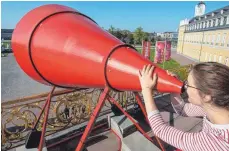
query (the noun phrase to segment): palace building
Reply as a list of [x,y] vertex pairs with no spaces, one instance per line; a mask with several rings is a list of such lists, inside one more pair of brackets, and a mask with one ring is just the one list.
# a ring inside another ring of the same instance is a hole
[[229,6],[224,7],[208,13],[205,13],[205,3],[201,2],[196,5],[195,10],[195,16],[190,20],[186,19],[181,21],[180,23],[178,37],[177,53],[181,54],[188,57],[200,62],[211,61],[217,62],[225,64],[229,67]]

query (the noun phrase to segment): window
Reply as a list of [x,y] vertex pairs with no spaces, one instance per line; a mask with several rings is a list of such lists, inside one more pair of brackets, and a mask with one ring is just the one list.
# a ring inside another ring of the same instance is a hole
[[229,24],[229,16],[228,14],[226,24]]
[[205,28],[207,28],[207,21],[205,21]]
[[207,40],[207,35],[204,35],[203,45],[204,44],[205,44]]
[[206,51],[205,60],[206,62],[208,58],[208,53]]
[[229,37],[228,39],[227,43],[228,41],[227,47],[229,47]]
[[221,46],[224,46],[225,45],[226,33],[224,33],[222,37]]
[[216,46],[218,46],[220,42],[220,33],[218,33],[216,41]]
[[209,61],[208,59],[209,62],[212,61],[212,54],[209,55]]
[[201,28],[203,28],[203,26],[204,22],[201,23]]
[[210,40],[210,35],[207,35],[206,39],[207,39],[206,45],[207,44],[209,44]]
[[211,20],[209,20],[209,26],[207,27],[211,27]]
[[223,20],[223,25],[226,25],[227,20],[227,16],[225,16]]
[[214,60],[212,61],[216,62],[216,55],[214,55]]
[[229,58],[227,57],[225,61],[225,65],[229,65]]
[[215,40],[215,35],[212,35],[212,40],[211,45],[213,45]]
[[219,63],[222,63],[222,56],[219,56]]
[[212,27],[216,26],[215,25],[216,19],[213,19],[213,26]]
[[218,22],[217,26],[220,26],[221,20],[221,18],[218,18]]

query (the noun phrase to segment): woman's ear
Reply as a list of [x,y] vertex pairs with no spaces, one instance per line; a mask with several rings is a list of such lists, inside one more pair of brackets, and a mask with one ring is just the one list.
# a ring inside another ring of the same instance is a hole
[[205,94],[203,97],[203,101],[206,103],[208,103],[212,101],[212,99],[211,95],[209,95]]

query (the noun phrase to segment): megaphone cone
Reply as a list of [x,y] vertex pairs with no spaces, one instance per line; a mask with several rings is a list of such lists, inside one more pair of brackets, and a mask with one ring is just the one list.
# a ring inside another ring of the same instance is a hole
[[90,18],[71,8],[59,5],[44,5],[31,11],[24,16],[17,25],[13,33],[12,40],[12,48],[17,61],[21,68],[31,77],[35,80],[44,84],[55,85],[55,86],[68,88],[83,87],[103,88],[107,85],[116,90],[122,91],[127,90],[136,91],[140,91],[141,89],[140,83],[138,77],[138,72],[144,65],[149,64],[156,66],[156,68],[154,72],[158,74],[157,90],[163,92],[175,92],[180,93],[182,90],[183,83],[172,76],[167,75],[166,71],[163,70],[158,67],[149,60],[144,58],[136,51],[134,47],[125,44],[101,28]]

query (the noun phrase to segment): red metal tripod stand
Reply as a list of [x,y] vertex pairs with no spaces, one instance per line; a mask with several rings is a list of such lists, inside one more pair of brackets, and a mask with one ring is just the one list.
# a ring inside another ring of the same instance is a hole
[[[99,113],[103,106],[106,100],[113,104],[127,117],[146,138],[153,143],[154,143],[151,137],[140,127],[138,123],[136,123],[134,119],[119,105],[115,99],[108,95],[110,90],[109,87],[105,87],[104,91],[103,92],[100,97],[96,107],[91,115],[91,117],[83,134],[76,149],[76,151],[82,151],[85,144],[86,140],[90,133],[94,125],[95,121],[99,114]],[[51,101],[52,94],[55,88],[54,86],[53,88],[49,95],[36,123],[34,126],[35,129],[37,124],[38,123],[40,118],[44,111],[45,111],[43,127],[42,132],[40,139],[38,151],[42,151],[43,146],[45,137],[45,134],[48,117],[49,109]],[[144,105],[142,102],[140,97],[138,93],[136,92],[134,92],[137,102],[141,109],[144,115],[147,122],[148,123],[149,123]],[[156,139],[162,150],[163,151],[164,151],[164,148],[159,139],[155,136]]]
[[[85,130],[82,137],[81,138],[77,147],[75,151],[82,151],[85,144],[86,140],[92,129],[96,119],[98,117],[99,113],[103,106],[106,100],[106,99],[113,104],[119,108],[127,118],[129,118],[137,128],[147,139],[153,143],[153,141],[144,130],[140,127],[138,123],[136,123],[132,117],[119,105],[115,99],[110,96],[109,95],[109,91],[110,91],[108,87],[106,86],[103,92],[100,97],[97,105],[93,112]],[[135,94],[135,95],[137,102],[139,105],[148,123],[150,122],[148,121],[146,111],[142,102],[140,98],[140,97],[136,91]],[[162,150],[164,151],[164,148],[160,142],[158,138],[156,138]]]

